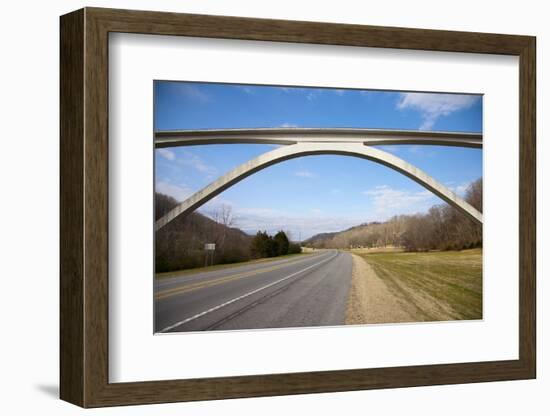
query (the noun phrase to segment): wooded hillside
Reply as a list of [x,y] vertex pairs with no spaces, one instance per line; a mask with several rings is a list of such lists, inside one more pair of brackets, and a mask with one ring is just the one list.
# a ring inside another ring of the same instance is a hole
[[[448,204],[435,205],[425,214],[396,216],[385,222],[374,222],[360,225],[338,233],[328,233],[315,235],[303,243],[305,247],[321,248],[385,247],[389,246],[402,247],[409,251],[444,250],[456,250],[482,246],[482,227]],[[463,198],[482,213],[482,180],[479,179],[470,184]]]
[[[155,258],[156,273],[204,266],[206,253],[203,246],[208,243],[216,243],[216,249],[214,255],[214,263],[231,263],[248,260],[250,256],[250,248],[252,237],[237,228],[232,227],[233,220],[231,208],[223,206],[212,214],[212,219],[197,212],[192,213],[186,217],[178,217],[164,227],[156,233]],[[158,219],[178,204],[174,198],[160,193],[155,193],[155,219]]]

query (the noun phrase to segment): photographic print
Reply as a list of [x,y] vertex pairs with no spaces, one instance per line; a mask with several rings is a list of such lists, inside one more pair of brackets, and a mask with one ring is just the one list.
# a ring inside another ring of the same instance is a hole
[[482,210],[483,157],[482,142],[483,96],[478,94],[370,90],[169,81],[154,82],[155,240],[154,311],[155,333],[224,330],[238,330],[476,320],[483,319],[482,294],[483,223]]

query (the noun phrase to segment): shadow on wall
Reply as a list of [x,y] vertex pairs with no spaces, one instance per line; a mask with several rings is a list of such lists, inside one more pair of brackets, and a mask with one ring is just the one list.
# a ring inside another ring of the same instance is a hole
[[52,398],[58,399],[59,397],[59,387],[60,386],[56,385],[38,384],[40,385],[35,385],[35,389],[44,394],[51,397]]

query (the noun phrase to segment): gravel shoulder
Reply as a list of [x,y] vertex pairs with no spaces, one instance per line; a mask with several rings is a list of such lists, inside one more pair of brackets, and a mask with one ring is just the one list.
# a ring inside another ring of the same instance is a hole
[[346,313],[346,324],[396,323],[403,322],[413,322],[417,320],[407,312],[399,298],[392,293],[381,279],[377,275],[371,266],[360,256],[352,254],[353,262],[351,288],[349,294]]

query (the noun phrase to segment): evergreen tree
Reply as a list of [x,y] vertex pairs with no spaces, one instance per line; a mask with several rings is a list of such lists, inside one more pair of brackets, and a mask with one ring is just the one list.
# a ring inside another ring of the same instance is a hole
[[268,257],[269,252],[271,251],[271,247],[270,238],[267,233],[268,232],[262,231],[258,231],[256,235],[253,239],[251,243],[251,253],[253,257],[258,258]]
[[288,254],[289,250],[289,241],[287,236],[285,232],[284,231],[280,231],[274,236],[274,240],[276,244],[276,248],[277,254],[275,255],[284,255]]

